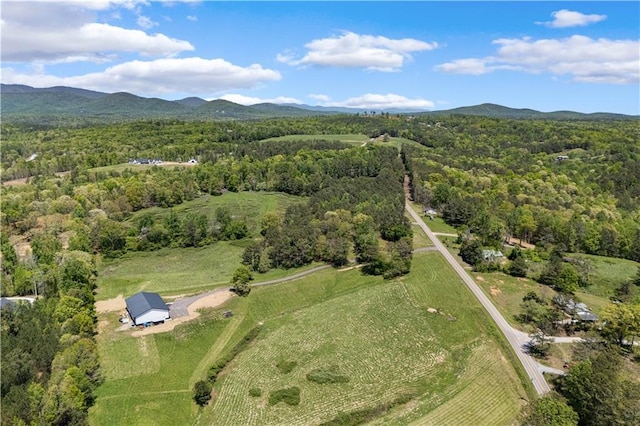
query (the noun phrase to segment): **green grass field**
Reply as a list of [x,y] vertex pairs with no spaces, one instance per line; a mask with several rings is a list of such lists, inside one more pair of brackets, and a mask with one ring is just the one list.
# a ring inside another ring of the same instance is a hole
[[[341,411],[375,407],[388,402],[402,393],[411,395],[411,401],[390,410],[375,421],[379,424],[450,424],[509,425],[513,423],[527,394],[507,352],[503,352],[497,331],[479,304],[438,253],[414,254],[412,273],[400,280],[385,281],[378,277],[365,276],[357,269],[345,271],[325,269],[295,281],[254,289],[248,298],[233,298],[217,311],[231,309],[235,316],[223,320],[213,311],[170,332],[137,338],[116,331],[117,314],[101,315],[102,330],[98,338],[101,360],[106,381],[97,391],[97,402],[90,412],[91,424],[171,425],[178,424],[308,424],[331,420]],[[199,411],[191,399],[191,388],[196,381],[204,378],[208,367],[232,347],[259,321],[264,321],[263,330],[257,340],[230,364],[214,387],[215,397],[209,406]],[[333,366],[349,378],[349,382],[322,385],[307,381],[305,375],[314,368],[329,368]],[[269,392],[297,385],[302,392],[300,406],[268,405]],[[283,373],[275,365],[280,361],[297,362],[291,373]],[[249,396],[250,388],[261,388],[262,397]]]
[[421,215],[422,219],[433,232],[444,233],[457,234],[458,232],[456,228],[444,222],[443,218],[436,216],[432,221],[428,216],[422,215],[423,207],[422,205],[415,202],[410,202],[411,206],[417,213]]
[[128,297],[140,291],[148,291],[157,292],[163,295],[192,294],[228,284],[234,271],[240,264],[243,248],[231,242],[218,242],[212,245],[201,248],[186,248],[176,249],[166,248],[153,252],[138,252],[128,253],[119,259],[104,261],[99,264],[97,300],[104,300],[121,295]]
[[[306,198],[279,193],[269,192],[229,192],[219,196],[205,196],[183,203],[172,208],[179,216],[190,212],[204,214],[210,218],[214,218],[216,209],[220,207],[227,207],[230,211],[233,219],[244,221],[251,232],[255,234],[259,233],[261,217],[266,213],[274,211],[284,212],[289,205],[306,202]],[[129,221],[136,222],[140,216],[149,212],[156,220],[160,220],[169,213],[171,209],[156,207],[142,210],[132,215]]]
[[412,224],[411,228],[413,232],[413,248],[416,249],[427,247],[433,247],[433,242],[429,238],[422,230],[418,225]]
[[513,277],[502,272],[482,273],[469,271],[475,282],[481,287],[492,302],[500,311],[508,322],[513,326],[519,328],[524,327],[515,319],[521,312],[520,304],[522,303],[522,299],[528,292],[533,291],[550,300],[556,293],[554,290],[547,286],[538,283],[534,280],[530,278],[523,278]]
[[[414,395],[412,402],[386,414],[380,424],[406,424],[416,421],[427,424],[511,424],[520,409],[518,399],[526,396],[515,371],[506,361],[491,336],[495,332],[479,305],[438,254],[419,254],[414,262],[414,270],[406,279],[389,282],[360,276],[361,280],[369,282],[346,295],[329,299],[266,321],[267,333],[235,360],[230,370],[216,387],[216,399],[204,412],[198,424],[308,424],[331,420],[339,413],[385,404],[402,393]],[[321,385],[307,381],[305,375],[313,369],[333,366],[350,378],[348,383]],[[302,400],[299,406],[291,407],[284,405],[269,406],[266,402],[270,391],[293,386],[300,387]],[[291,373],[283,374],[275,367],[280,359],[298,363]],[[249,395],[250,388],[263,389],[263,396],[257,399]],[[429,313],[427,308],[438,309],[440,313]]]
[[121,173],[127,169],[133,172],[140,172],[148,170],[154,167],[172,168],[176,167],[181,168],[187,167],[191,167],[194,165],[187,163],[182,163],[168,162],[157,165],[145,164],[138,164],[138,165],[126,163],[117,164],[115,165],[105,166],[88,169],[88,172],[93,173],[105,173],[116,172]]
[[342,142],[355,143],[361,144],[370,140],[369,136],[361,134],[305,134],[303,135],[289,135],[265,139],[262,141],[311,141],[318,140]]
[[[521,311],[520,305],[524,296],[531,290],[550,300],[556,293],[552,288],[538,283],[532,278],[516,278],[501,272],[483,273],[471,272],[472,276],[512,326],[522,328],[515,318]],[[613,295],[613,290],[623,281],[632,279],[637,272],[638,263],[629,260],[580,254],[572,254],[568,256],[588,259],[592,268],[592,285],[585,288],[580,288],[575,294],[576,299],[586,303],[594,313],[598,313],[602,307],[610,303],[609,295]],[[538,264],[535,269],[542,269],[543,264]],[[457,255],[458,250],[454,249],[450,251]]]
[[585,289],[585,293],[606,298],[613,295],[615,290],[619,285],[636,277],[640,263],[630,260],[592,255],[580,254],[567,254],[567,256],[586,260],[590,266],[592,272],[591,285]]
[[393,146],[399,149],[401,148],[402,144],[407,144],[422,147],[418,142],[404,138],[394,137],[390,137],[387,141],[383,141],[382,138],[377,138],[373,141],[368,135],[356,134],[308,134],[304,135],[290,135],[266,139],[263,141],[307,141],[320,140],[342,142],[351,143],[355,145],[360,145],[372,143],[376,145],[382,145]]
[[[228,284],[235,269],[239,266],[244,249],[249,239],[230,242],[220,241],[202,248],[166,248],[153,252],[136,252],[128,253],[118,259],[101,261],[98,270],[98,285],[97,300],[103,300],[112,298],[121,294],[126,297],[140,291],[152,291],[167,295],[187,294],[205,291],[217,287]],[[277,193],[259,192],[242,192],[238,193],[227,193],[218,197],[206,196],[182,204],[173,208],[178,215],[194,212],[204,214],[211,218],[215,217],[215,209],[225,206],[229,208],[235,220],[244,220],[253,236],[259,233],[261,217],[268,211],[283,211],[292,204],[304,202],[306,198]],[[168,214],[170,209],[162,208],[150,208],[135,213],[128,221],[135,223],[142,214],[149,211],[158,221]],[[292,272],[274,270],[264,274],[259,274],[254,278],[261,281],[279,278]]]
[[[100,264],[96,300],[110,299],[121,294],[128,297],[140,291],[152,291],[167,296],[199,293],[218,287],[228,286],[234,271],[240,265],[243,249],[242,242],[226,242],[222,241],[206,247],[198,248],[167,248],[152,252],[141,252],[129,253],[116,260],[104,261]],[[319,266],[321,263],[313,263],[302,267],[288,270],[276,269],[263,273],[253,273],[254,283],[278,279]]]

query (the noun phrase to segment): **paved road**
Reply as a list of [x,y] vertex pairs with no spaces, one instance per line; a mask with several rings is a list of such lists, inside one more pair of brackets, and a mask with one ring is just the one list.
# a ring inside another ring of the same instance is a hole
[[529,336],[512,328],[488,298],[460,264],[456,260],[411,206],[407,203],[406,208],[412,217],[432,241],[437,249],[446,259],[494,320],[513,348],[518,358],[524,367],[537,393],[542,395],[550,391],[550,387],[545,380],[542,373],[546,370],[535,361],[530,355],[526,354],[523,346],[530,340]]

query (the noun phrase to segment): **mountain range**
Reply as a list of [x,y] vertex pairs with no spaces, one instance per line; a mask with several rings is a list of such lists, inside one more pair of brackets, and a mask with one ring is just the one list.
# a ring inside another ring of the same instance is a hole
[[[234,119],[238,120],[340,114],[372,114],[372,109],[365,109],[287,104],[263,103],[247,106],[220,99],[208,101],[195,97],[172,101],[155,98],[147,98],[124,92],[106,93],[78,88],[59,86],[47,88],[36,88],[26,85],[0,84],[0,100],[2,119],[8,121],[52,124],[70,120],[77,122],[91,122],[114,121],[159,118],[169,118],[187,120]],[[494,104],[486,103],[480,105],[433,111],[414,111],[393,109],[375,111],[376,114],[382,113],[415,115],[444,115],[453,114],[478,115],[491,117],[525,119],[554,119],[575,120],[588,119],[595,120],[604,119],[608,120],[637,119],[637,116],[608,113],[597,113],[587,114],[569,111],[541,112],[530,109],[516,109]]]

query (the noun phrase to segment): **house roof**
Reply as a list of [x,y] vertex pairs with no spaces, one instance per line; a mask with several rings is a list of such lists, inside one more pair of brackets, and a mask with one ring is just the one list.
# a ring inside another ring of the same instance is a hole
[[485,259],[489,259],[492,258],[503,257],[503,255],[501,251],[492,250],[488,250],[486,249],[482,251],[484,260]]
[[13,301],[4,297],[0,297],[0,308],[11,307],[15,305],[17,304]]
[[599,318],[598,315],[588,312],[583,312],[581,311],[576,314],[581,320],[586,321],[594,321],[592,322],[598,321]]
[[153,309],[166,310],[170,310],[159,294],[147,292],[140,292],[126,299],[127,308],[131,316],[134,318],[138,317]]

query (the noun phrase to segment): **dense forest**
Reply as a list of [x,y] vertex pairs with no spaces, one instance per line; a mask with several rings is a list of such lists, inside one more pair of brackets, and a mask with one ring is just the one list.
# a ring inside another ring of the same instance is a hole
[[[640,138],[637,121],[564,121],[499,119],[468,116],[413,117],[389,114],[373,116],[344,115],[252,121],[191,122],[160,120],[70,128],[50,128],[3,123],[1,215],[2,296],[40,294],[38,301],[2,310],[2,424],[84,424],[100,376],[94,338],[96,327],[94,300],[96,259],[163,247],[198,247],[221,240],[248,239],[242,262],[252,271],[297,267],[317,260],[339,266],[354,261],[364,264],[364,272],[389,278],[407,273],[411,266],[411,228],[404,216],[404,178],[408,174],[412,200],[438,211],[447,222],[485,247],[500,247],[510,235],[535,244],[542,256],[557,252],[577,252],[640,260]],[[263,216],[259,233],[255,235],[228,210],[218,209],[212,217],[192,212],[178,214],[172,207],[196,198],[240,191],[276,191],[303,197],[305,202],[291,206],[283,213]],[[324,134],[364,134],[382,141],[363,146],[326,140]],[[178,164],[147,167],[133,165],[110,167],[145,157]],[[317,140],[265,141],[275,136],[317,134]],[[403,145],[401,151],[384,143],[391,136],[418,142]],[[165,209],[161,219],[144,211],[153,207]],[[188,167],[181,163],[197,158],[198,164]],[[604,355],[590,354],[595,363],[603,360]]]

